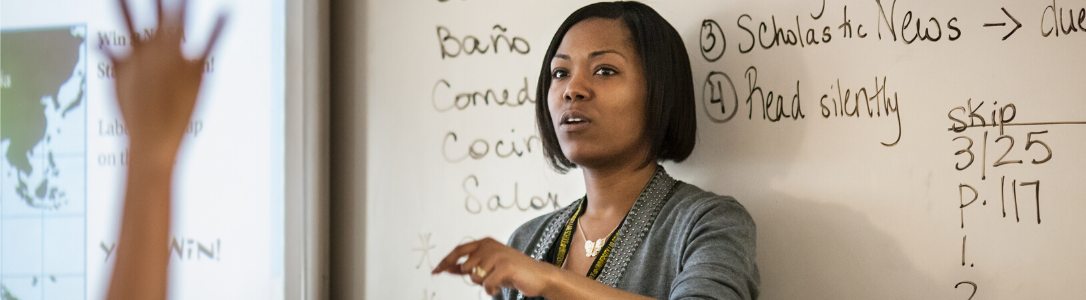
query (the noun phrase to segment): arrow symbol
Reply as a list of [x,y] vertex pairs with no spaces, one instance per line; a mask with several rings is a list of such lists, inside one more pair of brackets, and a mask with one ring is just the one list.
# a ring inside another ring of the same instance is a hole
[[[1006,40],[1009,37],[1018,29],[1022,27],[1022,24],[1013,17],[1006,9],[1001,7],[1001,9],[1016,25],[1016,27],[1009,33],[1005,36],[1004,36],[1002,40]],[[1005,26],[1008,24],[1004,22],[1005,23],[986,23],[982,26],[986,27],[1001,26]]]

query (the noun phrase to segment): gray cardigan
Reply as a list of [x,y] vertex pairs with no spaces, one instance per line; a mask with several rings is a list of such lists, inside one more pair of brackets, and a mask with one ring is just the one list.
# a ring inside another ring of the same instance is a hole
[[[617,233],[615,246],[597,280],[612,287],[658,299],[757,299],[760,279],[755,260],[755,223],[744,207],[733,198],[704,191],[695,186],[674,180],[659,166],[657,172],[644,189]],[[539,260],[544,260],[562,229],[583,199],[566,207],[536,218],[520,226],[510,237],[508,245]],[[518,291],[504,288],[494,299],[523,299]]]

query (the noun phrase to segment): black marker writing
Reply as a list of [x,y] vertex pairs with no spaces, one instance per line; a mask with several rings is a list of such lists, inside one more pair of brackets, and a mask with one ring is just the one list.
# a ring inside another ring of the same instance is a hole
[[[963,236],[962,249],[962,266],[965,266],[966,264],[966,240],[967,236]],[[973,267],[975,265],[971,263],[969,267]]]
[[442,59],[449,58],[455,58],[462,54],[464,55],[483,54],[490,52],[496,54],[503,51],[510,53],[528,54],[530,50],[530,46],[527,40],[521,37],[514,36],[510,38],[505,34],[508,29],[498,24],[492,27],[492,33],[487,40],[481,40],[475,36],[469,35],[459,38],[453,35],[449,29],[443,26],[437,26],[436,30],[438,41],[440,46]]
[[709,62],[714,62],[720,59],[726,49],[726,39],[720,26],[715,20],[707,19],[702,22],[699,42],[702,56]]
[[[547,193],[545,197],[541,196],[531,196],[526,203],[522,203],[519,191],[519,183],[513,183],[513,199],[507,202],[503,202],[501,196],[497,194],[490,196],[486,201],[485,208],[492,212],[504,210],[516,209],[520,211],[537,210],[543,210],[549,206],[555,210],[559,208],[558,197],[556,193]],[[473,193],[474,188],[479,188],[480,182],[476,175],[468,175],[462,183],[463,192],[466,194],[464,203],[466,211],[472,214],[478,214],[482,212],[484,208],[484,204],[482,200]]]
[[[837,27],[841,32],[843,38],[853,38],[853,31],[852,20],[848,16],[847,6],[844,6],[843,13],[843,20],[841,24]],[[860,38],[866,38],[867,34],[863,30],[863,24],[856,24],[856,36]]]
[[[1064,7],[1058,7],[1055,0],[1053,0],[1052,5],[1045,7],[1042,14],[1040,23],[1041,33],[1042,37],[1049,37],[1053,35],[1058,38],[1061,33],[1065,36],[1081,31],[1086,32],[1086,23],[1086,8],[1079,8],[1077,16],[1077,28],[1076,25],[1075,9],[1071,8],[1067,10],[1067,18],[1065,23],[1064,15]],[[1051,24],[1046,22],[1051,21]]]
[[975,295],[977,291],[977,286],[975,283],[968,281],[964,281],[956,284],[955,286],[954,286],[956,290],[960,285],[965,284],[971,285],[973,288],[972,294],[970,296],[967,300],[972,300],[972,299]]
[[[879,12],[877,15],[877,33],[880,40],[882,39],[882,28],[886,27],[890,33],[890,37],[893,41],[897,41],[898,35],[896,29],[900,28],[902,41],[906,44],[911,44],[917,41],[927,41],[936,42],[943,38],[943,30],[944,24],[939,21],[935,16],[925,20],[919,17],[916,18],[914,23],[914,14],[911,10],[906,12],[901,19],[899,24],[895,23],[896,0],[891,2],[889,15],[886,14],[886,10],[881,0],[876,0]],[[945,24],[947,31],[947,40],[954,41],[961,37],[962,32],[954,23],[958,21],[957,17],[952,17]],[[911,27],[915,27],[915,33],[910,37],[907,32]],[[920,33],[923,26],[923,34]]]
[[431,101],[434,109],[440,112],[447,112],[454,109],[462,111],[472,107],[483,106],[502,106],[515,108],[523,106],[528,103],[535,103],[535,100],[531,98],[532,93],[529,90],[527,77],[524,76],[523,85],[517,92],[514,99],[509,97],[513,96],[510,89],[504,89],[500,91],[500,94],[493,89],[488,89],[484,91],[467,91],[451,94],[452,86],[447,80],[441,79],[436,82],[432,90]]
[[[964,228],[964,212],[965,208],[973,204],[980,196],[976,189],[971,186],[967,184],[959,184],[960,200],[960,207],[961,221],[961,227]],[[972,199],[967,203],[963,200],[965,199],[964,192],[967,187],[972,193]]]
[[[757,83],[758,73],[757,69],[753,66],[747,69],[744,76],[748,82],[748,87],[750,92],[746,100],[749,107],[748,112],[748,119],[752,119],[752,114],[754,105],[759,102],[752,101],[755,99],[759,100],[763,119],[772,122],[777,122],[785,118],[789,118],[796,120],[806,117],[802,112],[801,100],[799,94],[799,81],[796,81],[796,92],[791,99],[790,105],[786,109],[784,105],[784,96],[781,94],[774,95],[774,91],[765,92]],[[757,98],[754,97],[757,92]]]
[[831,85],[830,89],[836,91],[837,97],[833,97],[832,94],[823,94],[819,102],[823,118],[838,117],[853,117],[860,118],[866,114],[861,113],[860,107],[861,103],[864,105],[867,118],[896,117],[897,127],[897,134],[893,142],[881,142],[882,145],[889,147],[897,145],[902,137],[902,128],[898,93],[894,91],[892,99],[887,89],[887,77],[884,75],[880,85],[879,78],[875,77],[874,89],[870,92],[865,86],[855,91],[849,88],[843,88],[839,79],[835,85]]
[[[538,152],[540,148],[533,148],[534,143],[541,146],[541,141],[539,137],[534,134],[519,139],[498,139],[491,142],[481,138],[473,140],[471,143],[461,142],[455,132],[450,131],[444,136],[442,144],[442,155],[446,162],[451,163],[456,163],[464,160],[470,157],[475,160],[479,160],[484,158],[491,153],[498,158],[521,157],[527,153]],[[510,131],[515,134],[515,129]]]
[[[737,92],[735,88],[734,84],[728,75],[722,72],[710,72],[703,84],[702,96],[703,107],[710,120],[716,123],[724,123],[730,121],[736,114],[739,105]],[[719,114],[715,113],[719,110]]]
[[[775,15],[771,15],[768,24],[764,21],[760,21],[753,32],[753,23],[747,24],[746,21],[753,22],[753,17],[748,14],[742,14],[736,21],[736,25],[748,34],[750,41],[750,46],[745,48],[742,43],[738,43],[739,53],[748,53],[754,50],[755,43],[767,50],[777,46],[786,45],[804,47],[830,42],[832,38],[829,25],[822,26],[818,32],[815,28],[803,28],[799,14],[793,18],[795,22],[794,27],[783,22],[779,28]],[[825,0],[817,16],[812,12],[809,17],[814,21],[820,20],[823,16],[825,11]]]

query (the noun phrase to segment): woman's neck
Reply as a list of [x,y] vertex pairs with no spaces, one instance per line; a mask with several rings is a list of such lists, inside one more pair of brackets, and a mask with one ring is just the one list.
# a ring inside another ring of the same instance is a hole
[[636,201],[642,190],[656,172],[656,164],[644,165],[643,161],[637,161],[623,165],[607,168],[583,168],[587,196],[589,200],[584,216],[594,219],[604,219],[621,218],[625,216]]

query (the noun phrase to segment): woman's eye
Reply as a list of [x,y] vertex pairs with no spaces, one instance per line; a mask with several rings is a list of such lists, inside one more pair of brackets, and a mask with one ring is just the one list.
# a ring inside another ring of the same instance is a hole
[[618,73],[614,70],[609,68],[601,68],[596,71],[597,76],[598,75],[609,76]]
[[552,73],[552,78],[557,79],[568,77],[568,72],[564,70],[554,70]]

